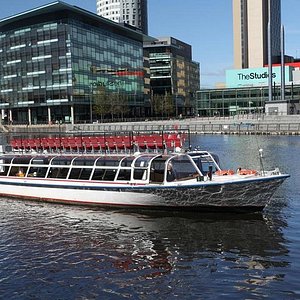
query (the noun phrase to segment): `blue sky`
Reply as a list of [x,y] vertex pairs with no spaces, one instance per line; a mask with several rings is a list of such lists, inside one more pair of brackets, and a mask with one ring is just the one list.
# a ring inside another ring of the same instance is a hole
[[[148,0],[148,4],[149,34],[154,37],[167,36],[172,36],[192,45],[193,49],[193,59],[200,63],[201,81],[201,88],[206,88],[213,87],[216,82],[225,82],[225,70],[232,68],[233,60],[232,17],[232,0]],[[300,23],[298,14],[300,10],[300,0],[282,0],[282,22],[285,27],[286,54],[300,57]],[[1,7],[0,14],[0,19],[52,2],[51,0],[0,0]],[[90,11],[96,12],[96,0],[65,0],[64,2],[81,7]]]

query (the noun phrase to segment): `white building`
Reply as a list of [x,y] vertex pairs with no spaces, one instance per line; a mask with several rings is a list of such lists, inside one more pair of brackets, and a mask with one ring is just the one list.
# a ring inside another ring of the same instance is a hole
[[[233,0],[233,23],[234,45],[234,66],[236,69],[249,68],[261,68],[268,64],[268,25],[269,15],[268,0]],[[270,3],[271,25],[272,62],[273,63],[280,63],[280,39],[281,17],[281,0],[272,0]]]
[[125,23],[138,28],[142,30],[143,33],[148,34],[147,6],[147,0],[97,0],[97,14],[118,23]]

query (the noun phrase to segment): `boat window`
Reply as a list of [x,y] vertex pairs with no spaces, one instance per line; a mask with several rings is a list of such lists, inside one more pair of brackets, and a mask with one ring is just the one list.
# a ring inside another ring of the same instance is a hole
[[96,158],[94,157],[78,157],[74,159],[73,164],[74,165],[91,166],[93,166],[95,162]]
[[157,157],[159,158],[156,158],[152,161],[150,171],[150,182],[161,183],[164,181],[164,177],[165,163],[166,159],[161,157]]
[[12,160],[14,157],[12,156],[13,157],[7,156],[3,156],[5,157],[0,157],[0,161],[1,160],[3,164],[10,164]]
[[11,167],[10,171],[9,176],[13,176],[24,177],[27,171],[28,167],[20,166],[15,165]]
[[103,180],[106,181],[114,181],[116,173],[116,169],[105,169],[105,172],[103,176]]
[[43,164],[48,165],[49,163],[49,158],[47,157],[35,157],[31,160],[31,164],[33,164],[38,165],[36,164],[43,165]]
[[69,179],[78,179],[80,175],[82,169],[80,168],[72,168],[69,176]]
[[70,165],[72,161],[73,158],[71,157],[64,157],[58,156],[60,157],[56,157],[52,159],[51,164],[52,165]]
[[8,171],[9,169],[9,167],[7,167],[1,166],[0,169],[0,176],[7,176]]
[[70,168],[61,168],[51,167],[49,172],[47,178],[55,178],[66,179],[69,169]]
[[123,159],[121,163],[121,166],[124,167],[131,167],[131,165],[133,161],[135,158],[136,157],[127,157]]
[[167,181],[179,180],[192,178],[198,175],[199,174],[197,170],[193,164],[192,163],[190,159],[187,155],[181,155],[171,159],[168,163],[167,170]]
[[83,168],[82,167],[81,172],[79,176],[79,179],[84,180],[89,180],[92,170],[91,168]]
[[131,169],[120,169],[117,179],[118,180],[122,180],[129,181],[131,178]]
[[31,177],[35,177],[44,178],[47,172],[48,168],[46,167],[32,167],[29,169],[28,176]]
[[211,153],[213,154],[211,154],[213,158],[218,165],[220,164],[219,159],[219,157],[215,154]]
[[138,157],[135,162],[135,167],[148,167],[149,163],[153,158],[153,156],[140,156],[142,157]]
[[214,162],[210,156],[204,156],[200,157],[193,157],[193,159],[195,163],[196,164],[203,175],[206,175],[209,170],[209,167],[212,166],[212,172],[214,172],[218,170],[217,167]]
[[12,162],[14,164],[29,164],[30,160],[31,162],[32,157],[30,156],[22,156],[20,157],[15,157]]
[[3,166],[3,164],[2,166],[3,162],[2,163],[0,158],[0,176],[6,176],[9,168],[8,166]]
[[104,172],[105,174],[105,169],[95,169],[92,177],[92,180],[102,180],[103,178]]
[[147,169],[143,169],[135,168],[134,170],[134,174],[133,178],[136,180],[147,180]]
[[101,157],[101,158],[97,160],[96,165],[97,166],[118,166],[120,162],[123,157],[113,156],[104,156],[106,157]]
[[74,179],[89,180],[92,170],[92,168],[72,168],[71,173],[70,171],[69,179]]
[[3,166],[4,162],[5,163],[3,158],[0,158],[0,176],[6,176],[9,169],[9,167],[7,166]]

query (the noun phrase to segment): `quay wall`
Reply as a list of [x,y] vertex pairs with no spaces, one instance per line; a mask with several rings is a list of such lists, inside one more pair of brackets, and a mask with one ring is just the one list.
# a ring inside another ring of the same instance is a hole
[[169,120],[143,121],[129,122],[107,123],[79,124],[42,125],[28,125],[24,126],[20,125],[6,126],[2,126],[2,132],[9,134],[26,134],[54,133],[69,134],[92,134],[96,132],[113,132],[122,133],[132,131],[184,131],[188,130],[192,133],[201,134],[236,134],[271,135],[300,135],[300,115],[284,116],[273,116],[255,115],[251,116],[247,115],[247,117],[243,116],[236,117],[204,118],[177,119]]

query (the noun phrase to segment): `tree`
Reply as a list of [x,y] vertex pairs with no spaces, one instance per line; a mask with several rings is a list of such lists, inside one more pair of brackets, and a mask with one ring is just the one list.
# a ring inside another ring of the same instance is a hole
[[168,93],[166,93],[164,97],[164,110],[167,116],[169,117],[169,116],[174,114],[174,105],[172,95]]
[[98,86],[97,89],[93,95],[93,101],[94,105],[93,110],[98,115],[100,115],[101,119],[101,123],[103,120],[104,115],[108,113],[110,108],[109,98],[107,94],[106,90],[104,86]]
[[116,113],[120,115],[123,120],[124,116],[125,115],[129,112],[128,100],[128,97],[126,95],[118,93],[117,98],[115,104],[115,109]]
[[163,117],[163,111],[164,107],[163,102],[163,96],[158,94],[154,94],[153,97],[153,102],[152,104],[153,110],[155,114],[156,115],[157,115],[161,114]]
[[168,93],[164,94],[166,95],[161,95],[157,94],[153,95],[152,100],[152,107],[155,114],[158,115],[160,114],[162,116],[169,116],[174,114],[174,105],[172,95]]

